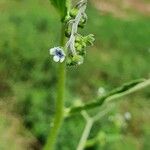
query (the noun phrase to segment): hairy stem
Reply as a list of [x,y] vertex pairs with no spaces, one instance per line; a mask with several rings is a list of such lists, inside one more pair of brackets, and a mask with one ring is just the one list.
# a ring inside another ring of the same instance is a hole
[[74,46],[75,42],[75,37],[77,33],[78,29],[78,26],[82,17],[82,16],[85,12],[87,5],[87,0],[81,0],[80,2],[84,3],[83,6],[80,7],[78,13],[75,18],[76,19],[73,19],[69,22],[72,24],[72,28],[71,35],[67,43],[66,44],[66,48],[69,48],[72,54],[76,54],[75,45]]
[[81,138],[79,144],[77,148],[77,150],[83,150],[84,148],[89,135],[94,122],[93,121],[92,119],[89,119],[87,122],[84,130]]
[[99,120],[112,110],[112,109],[114,106],[115,105],[111,105],[107,107],[102,111],[101,111],[94,116],[93,117],[89,116],[87,112],[85,111],[83,111],[81,112],[86,121],[86,125],[83,132],[77,148],[77,150],[84,150],[87,140],[91,131],[92,127],[95,122]]
[[[65,62],[64,62],[60,64],[59,63],[58,70],[58,76],[57,91],[57,95],[55,113],[54,120],[51,126],[50,132],[48,136],[47,142],[43,150],[53,150],[55,146],[55,144],[57,140],[57,136],[61,127],[62,123],[64,119],[64,101],[65,85],[66,71],[65,66]],[[60,42],[62,47],[64,47],[65,40],[64,31],[64,25],[62,25],[61,37],[61,41]]]

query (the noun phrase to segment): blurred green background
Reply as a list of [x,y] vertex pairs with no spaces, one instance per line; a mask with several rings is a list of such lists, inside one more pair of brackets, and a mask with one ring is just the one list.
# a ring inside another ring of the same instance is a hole
[[[60,21],[57,13],[47,0],[0,0],[0,150],[40,150],[45,142],[50,122],[54,113],[55,95],[57,69],[57,65],[51,60],[48,52],[49,48],[59,45],[59,37]],[[86,102],[96,97],[98,89],[102,88],[108,91],[120,85],[125,82],[139,78],[148,78],[150,74],[149,66],[150,62],[150,0],[131,0],[127,1],[111,0],[91,0],[87,11],[89,18],[86,28],[82,31],[86,36],[89,32],[94,34],[96,38],[95,45],[89,49],[85,63],[79,67],[68,68],[67,74],[66,107],[79,100]],[[95,150],[150,150],[150,119],[149,102],[150,94],[149,89],[146,89],[122,99],[109,114],[104,117],[95,124],[90,135],[90,140],[98,136],[98,140],[88,149]],[[84,120],[82,116],[75,116],[71,119],[67,119],[62,128],[58,140],[58,150],[75,150],[79,140],[85,124]],[[131,114],[131,118],[128,122],[123,118],[127,111]]]

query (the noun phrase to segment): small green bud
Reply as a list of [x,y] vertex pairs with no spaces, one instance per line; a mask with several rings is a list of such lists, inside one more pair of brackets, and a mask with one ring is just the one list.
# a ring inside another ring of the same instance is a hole
[[85,26],[86,25],[81,23],[77,26],[83,29]]
[[79,34],[78,36],[77,34],[75,41],[77,42],[81,42],[83,39],[83,37]]
[[78,9],[77,8],[73,8],[70,12],[70,16],[74,18],[75,18],[78,13]]
[[103,147],[106,143],[107,137],[107,136],[105,132],[101,131],[98,135],[98,140]]
[[84,37],[84,41],[87,45],[91,46],[89,45],[93,45],[93,43],[95,40],[94,35],[92,34],[87,35],[89,36]]
[[85,56],[86,54],[86,50],[84,49],[80,50],[82,51],[78,51],[78,54],[82,56]]
[[75,44],[75,48],[77,48],[80,44],[77,42]]
[[72,30],[70,25],[68,24],[67,23],[65,30],[65,36],[69,38],[71,35],[71,30]]
[[70,15],[67,15],[64,20],[65,23],[69,22],[71,19]]
[[83,41],[82,44],[82,48],[86,48],[87,47],[86,42]]
[[68,57],[66,62],[68,66],[71,66],[72,64],[72,60],[71,56],[69,57]]
[[82,64],[84,60],[84,58],[83,57],[79,55],[75,55],[74,57],[73,55],[73,61],[78,65]]
[[82,45],[80,44],[79,43],[76,49],[77,51],[81,51],[82,49]]
[[77,48],[76,49],[77,53],[82,56],[84,56],[86,54],[86,50],[85,49],[86,45],[79,44]]
[[71,30],[67,29],[65,31],[65,36],[69,38],[71,35]]
[[81,28],[85,28],[84,27],[87,21],[87,15],[84,13],[80,21],[78,26]]
[[81,21],[80,21],[78,26],[81,28],[85,28],[84,27],[86,23],[86,20],[82,18]]
[[74,66],[79,65],[83,63],[84,59],[82,56],[78,55],[76,55],[68,57],[67,61],[67,65],[70,66]]

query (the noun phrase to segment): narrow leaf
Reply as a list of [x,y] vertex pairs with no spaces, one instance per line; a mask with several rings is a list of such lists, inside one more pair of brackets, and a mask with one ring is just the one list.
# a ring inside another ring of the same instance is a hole
[[62,19],[66,16],[67,12],[67,5],[66,7],[67,3],[67,0],[50,0],[51,4],[57,9],[60,15],[61,19]]

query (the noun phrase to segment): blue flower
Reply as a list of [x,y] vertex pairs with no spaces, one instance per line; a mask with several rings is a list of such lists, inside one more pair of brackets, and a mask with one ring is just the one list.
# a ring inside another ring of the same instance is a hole
[[50,55],[53,55],[53,60],[56,62],[60,62],[61,63],[65,60],[65,56],[66,56],[62,48],[58,47],[53,47],[55,48],[52,48],[48,51],[50,51]]

